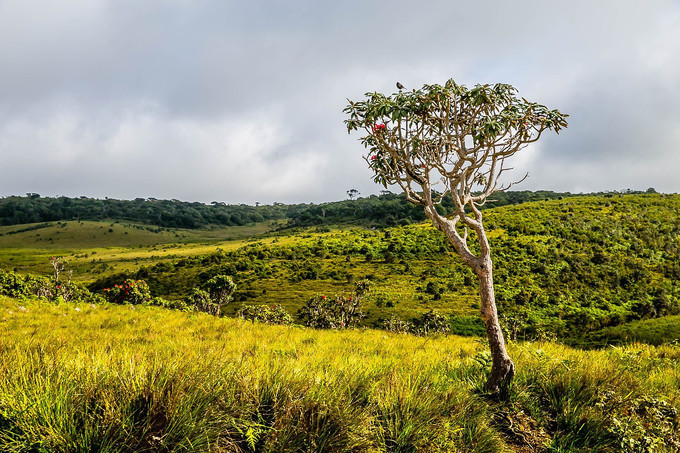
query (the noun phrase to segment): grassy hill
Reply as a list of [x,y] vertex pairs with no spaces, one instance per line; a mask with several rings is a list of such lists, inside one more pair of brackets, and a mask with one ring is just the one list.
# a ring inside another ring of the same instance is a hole
[[510,343],[509,350],[517,365],[517,374],[507,402],[488,401],[481,390],[490,361],[485,345],[476,339],[453,336],[421,338],[370,330],[318,331],[296,327],[263,326],[239,320],[147,307],[75,304],[52,304],[39,301],[19,301],[0,296],[0,450],[4,452],[51,451],[207,451],[268,452],[309,451],[340,452],[426,451],[431,452],[565,452],[676,451],[680,446],[678,409],[680,405],[680,349],[676,346],[633,346],[586,352],[553,343]]
[[636,321],[613,327],[608,327],[598,331],[590,333],[584,340],[583,345],[619,344],[644,343],[655,345],[670,342],[676,344],[680,341],[680,316],[676,315],[659,318]]
[[[63,222],[50,226],[38,225],[1,227],[0,267],[50,275],[49,257],[55,254],[66,257],[77,281],[90,284],[95,291],[129,277],[147,279],[155,295],[179,299],[218,273],[233,275],[239,286],[235,301],[227,310],[232,314],[244,302],[252,304],[280,304],[293,313],[315,294],[348,293],[357,280],[372,279],[373,291],[367,302],[365,325],[375,325],[387,318],[412,319],[433,308],[453,316],[461,332],[473,329],[478,309],[476,281],[439,233],[425,224],[382,229],[322,227],[272,232],[272,224],[209,230],[171,230],[121,223]],[[655,194],[607,195],[546,200],[494,208],[485,211],[485,222],[491,239],[498,303],[510,338],[579,338],[603,329],[680,312],[680,215],[680,196]],[[260,235],[238,239],[236,228],[243,234],[256,233]]]

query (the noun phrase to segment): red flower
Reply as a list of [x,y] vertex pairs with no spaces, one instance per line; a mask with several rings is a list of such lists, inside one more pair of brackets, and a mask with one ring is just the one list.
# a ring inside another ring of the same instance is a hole
[[373,127],[373,132],[375,133],[380,132],[386,129],[386,125],[381,123],[379,124],[375,124]]
[[371,156],[371,160],[375,160],[377,156],[376,155],[372,155],[374,156]]

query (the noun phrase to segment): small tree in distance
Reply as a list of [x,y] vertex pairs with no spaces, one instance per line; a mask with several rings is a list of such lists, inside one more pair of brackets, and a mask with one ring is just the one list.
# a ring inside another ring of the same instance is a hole
[[[424,85],[421,90],[403,91],[390,95],[375,92],[365,94],[365,100],[350,102],[344,111],[349,117],[345,122],[349,132],[360,130],[365,133],[359,140],[369,151],[365,159],[375,175],[374,180],[384,186],[399,185],[410,202],[423,206],[425,213],[437,229],[443,232],[465,264],[476,274],[480,284],[481,311],[492,356],[492,368],[484,388],[491,393],[504,396],[515,373],[515,366],[508,354],[498,319],[494,290],[490,245],[484,229],[481,207],[491,194],[508,189],[513,184],[503,185],[498,179],[508,168],[505,161],[530,143],[537,141],[545,130],[558,131],[567,126],[565,114],[517,97],[515,88],[508,84],[478,85],[470,89],[450,79],[443,85]],[[452,197],[456,212],[448,216],[441,215],[435,207],[446,197]]]

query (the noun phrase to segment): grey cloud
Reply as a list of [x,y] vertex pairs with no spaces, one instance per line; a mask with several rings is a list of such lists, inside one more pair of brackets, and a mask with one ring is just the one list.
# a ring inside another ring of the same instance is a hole
[[[680,136],[672,131],[680,118],[678,93],[680,37],[680,7],[673,1],[542,2],[535,0],[512,2],[406,2],[349,2],[123,1],[5,1],[0,4],[0,114],[0,195],[29,192],[133,198],[137,196],[228,202],[323,201],[342,198],[351,186],[366,194],[378,191],[361,157],[363,151],[355,136],[347,136],[342,123],[345,98],[357,99],[370,90],[393,92],[398,79],[411,88],[453,77],[465,84],[507,82],[519,87],[521,95],[571,114],[570,127],[558,137],[549,136],[520,163],[517,172],[530,171],[531,177],[522,187],[568,190],[600,190],[646,186],[655,174],[658,188],[679,192],[680,184],[663,163],[676,161]],[[575,169],[568,178],[561,171],[566,165]],[[619,170],[611,171],[613,158]]]

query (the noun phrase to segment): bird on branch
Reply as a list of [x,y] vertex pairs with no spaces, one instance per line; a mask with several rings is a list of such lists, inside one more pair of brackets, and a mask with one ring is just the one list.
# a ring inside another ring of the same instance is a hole
[[396,85],[399,90],[405,89],[405,87],[399,82],[397,82]]

